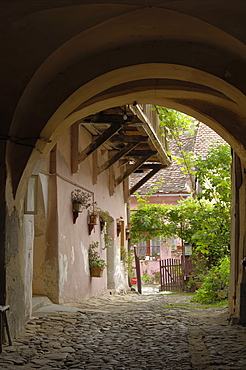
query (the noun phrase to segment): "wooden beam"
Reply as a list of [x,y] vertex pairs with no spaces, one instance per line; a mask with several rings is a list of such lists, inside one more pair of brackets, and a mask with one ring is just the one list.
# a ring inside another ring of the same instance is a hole
[[130,189],[130,195],[132,195],[134,193],[145,183],[152,177],[160,170],[163,168],[163,165],[159,164],[161,165],[158,165],[154,168],[138,182]]
[[125,180],[124,178],[123,185],[123,189],[124,201],[125,203],[129,202],[130,193],[129,190],[129,178],[128,176]]
[[163,169],[169,166],[157,163],[149,163],[147,164],[143,164],[139,169],[143,170],[148,169],[153,169],[161,167],[160,169]]
[[[115,191],[115,173],[114,166],[111,166],[109,169],[108,173],[109,179],[109,195],[112,196],[114,195]],[[108,154],[110,159],[112,157],[115,155],[114,151],[110,151]]]
[[130,143],[135,142],[139,142],[137,143],[144,142],[148,141],[148,136],[136,135],[125,135],[121,134],[123,135],[116,135],[112,138],[112,142]]
[[135,147],[139,144],[137,143],[130,143],[123,148],[108,160],[101,165],[98,170],[98,174],[100,174],[110,167],[111,166],[122,157],[128,153]]
[[77,173],[79,169],[78,152],[79,154],[79,123],[76,123],[72,125],[71,130],[71,173]]
[[125,159],[127,158],[123,159],[120,159],[118,163],[118,168],[119,168],[124,165],[128,163],[129,161],[129,159]]
[[123,124],[126,122],[123,118],[123,115],[121,114],[112,114],[99,113],[85,117],[82,121],[82,123],[101,124]]
[[116,123],[111,126],[104,132],[100,135],[92,142],[80,153],[79,152],[79,156],[78,160],[80,164],[86,157],[92,153],[102,145],[114,135],[122,126],[120,123]]
[[148,148],[140,150],[132,150],[130,154],[129,155],[129,156],[134,157],[139,157],[151,152],[153,154],[151,155],[155,155],[157,152],[158,151],[153,151],[149,149],[151,148],[146,149]]
[[93,185],[97,184],[98,180],[98,150],[95,150],[92,154],[92,177]]
[[147,151],[145,151],[145,155],[142,156],[133,164],[128,165],[126,171],[115,180],[115,186],[119,185],[122,181],[137,169],[149,158],[154,154],[157,152]]

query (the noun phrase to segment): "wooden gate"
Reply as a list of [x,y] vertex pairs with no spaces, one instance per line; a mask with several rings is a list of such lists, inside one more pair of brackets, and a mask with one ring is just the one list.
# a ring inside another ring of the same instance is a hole
[[184,289],[184,276],[182,266],[182,264],[180,260],[170,258],[170,259],[161,260],[160,263],[160,269],[161,291],[183,291]]

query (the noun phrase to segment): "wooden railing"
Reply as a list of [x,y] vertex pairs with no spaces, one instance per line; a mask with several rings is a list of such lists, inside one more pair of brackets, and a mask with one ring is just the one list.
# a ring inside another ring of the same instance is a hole
[[160,127],[160,121],[156,110],[154,106],[150,104],[139,104],[138,106],[146,117],[149,123],[152,127],[156,134],[164,149],[167,150],[167,144],[165,128],[164,127]]

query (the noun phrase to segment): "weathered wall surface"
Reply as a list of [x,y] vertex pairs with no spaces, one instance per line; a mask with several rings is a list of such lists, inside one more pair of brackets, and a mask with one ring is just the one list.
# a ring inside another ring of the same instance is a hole
[[25,262],[24,258],[25,254],[25,249],[23,231],[23,216],[19,215],[15,208],[6,216],[6,257],[5,261],[6,269],[6,303],[10,305],[10,312],[8,315],[9,324],[12,336],[14,337],[23,334],[25,321],[25,298],[27,298],[25,283]]
[[[6,153],[4,142],[0,150],[3,168],[1,172],[1,240],[2,244],[1,259],[1,300],[11,304],[10,322],[17,332],[23,328],[25,305],[25,251],[22,202],[25,194],[25,187],[36,163],[40,157],[47,155],[61,135],[71,124],[87,115],[112,106],[131,103],[135,101],[163,105],[186,112],[212,127],[229,143],[245,165],[246,161],[245,151],[246,143],[245,129],[246,105],[245,67],[246,63],[245,21],[246,5],[241,0],[239,8],[231,1],[202,1],[197,8],[197,0],[183,1],[145,1],[121,1],[103,1],[98,4],[83,3],[73,0],[41,2],[36,0],[22,4],[18,0],[9,2],[0,2],[1,32],[1,85],[4,92],[1,97],[2,139],[18,142],[8,142]],[[57,302],[68,289],[70,272],[66,266],[72,264],[74,247],[74,258],[81,258],[79,250],[85,253],[90,240],[98,238],[97,231],[89,237],[85,232],[81,237],[63,236],[68,223],[68,216],[60,220],[60,213],[68,208],[58,209],[56,197],[58,182],[54,175],[49,182],[52,199],[47,217],[47,229],[44,255],[47,290]],[[245,280],[239,259],[245,255],[245,196],[240,194],[238,209],[240,232],[238,243],[234,244],[235,252],[235,288]],[[121,207],[115,209],[120,203],[121,192],[117,190],[114,198],[102,197],[100,206],[110,211],[115,218],[122,212]],[[74,226],[75,235],[79,234],[78,225],[84,228],[85,215],[81,215]],[[88,177],[90,162],[86,160],[81,169],[85,175],[85,182],[91,182]],[[69,174],[69,158],[63,157],[63,172]],[[83,175],[73,175],[75,184],[80,183]],[[58,276],[58,261],[63,266],[64,272]],[[97,197],[103,189],[96,186],[93,191]],[[237,300],[237,316],[244,310]],[[71,189],[63,186],[64,200]],[[64,282],[63,292],[59,292],[58,281]],[[94,282],[90,292],[96,292],[98,283]],[[8,165],[8,178],[7,183],[4,163]],[[61,185],[59,181],[58,198],[62,198],[60,191]],[[240,193],[244,192],[244,180]],[[66,252],[69,244],[72,251]]]
[[[117,187],[113,196],[109,195],[109,176],[107,170],[99,176],[95,185],[93,185],[93,160],[91,156],[81,163],[78,173],[71,174],[71,150],[70,129],[60,140],[51,155],[51,174],[47,175],[41,174],[39,186],[38,209],[35,219],[34,268],[33,290],[35,294],[48,295],[51,300],[58,303],[70,302],[74,301],[79,302],[89,297],[101,294],[109,288],[121,290],[126,290],[127,282],[124,269],[120,260],[120,245],[125,242],[121,234],[117,238],[116,229],[116,222],[111,223],[110,234],[112,238],[112,245],[105,251],[104,246],[104,238],[99,225],[96,225],[90,236],[88,230],[88,210],[84,209],[73,224],[73,217],[71,197],[71,192],[78,187],[90,191],[92,195],[92,202],[96,201],[98,206],[102,209],[108,211],[114,220],[121,216],[125,217],[125,206],[123,198],[123,188],[121,184]],[[108,265],[103,274],[103,278],[92,278],[90,275],[88,259],[88,249],[91,241],[99,241],[98,251],[103,259],[107,261]],[[80,145],[83,149],[92,139],[90,134],[81,128],[80,139]],[[107,159],[107,151],[99,151],[98,159],[99,164]],[[120,171],[116,166],[115,171],[117,177]],[[49,184],[49,194],[47,194],[47,180]]]

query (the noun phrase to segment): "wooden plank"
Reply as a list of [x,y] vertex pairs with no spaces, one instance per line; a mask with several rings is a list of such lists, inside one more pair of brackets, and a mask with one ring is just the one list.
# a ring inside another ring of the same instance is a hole
[[133,151],[129,154],[133,157],[139,157],[145,155],[146,152],[152,153],[152,155],[154,155],[158,152],[157,151],[147,150],[149,149],[145,149],[143,150],[131,150]]
[[76,123],[72,125],[71,130],[71,173],[77,173],[79,169],[78,152],[79,154],[79,124],[77,121]]
[[146,154],[138,159],[135,164],[132,164],[128,165],[126,170],[123,175],[120,175],[115,181],[115,186],[119,185],[122,181],[132,173],[138,168],[149,158],[153,155],[153,152],[145,152]]
[[158,169],[161,165],[161,169],[163,169],[167,167],[168,166],[158,163],[145,163],[147,164],[143,164],[140,168],[141,169],[154,169],[158,167]]
[[132,195],[134,193],[144,184],[152,177],[158,172],[162,169],[162,167],[164,166],[160,165],[159,166],[153,169],[147,174],[139,181],[130,189],[130,195]]
[[[109,169],[108,173],[109,177],[109,192],[110,196],[113,196],[115,192],[115,172],[113,164]],[[110,151],[108,154],[110,158],[116,153],[114,151]]]
[[120,159],[118,163],[118,168],[119,168],[128,163],[129,161],[129,159]]
[[116,123],[118,124],[114,124],[111,126],[104,132],[100,135],[83,150],[79,155],[79,156],[78,160],[80,164],[86,157],[92,153],[102,145],[108,140],[118,131],[119,131],[122,126],[120,123]]
[[142,293],[141,278],[140,261],[138,255],[137,257],[136,247],[134,247],[135,264],[136,268],[137,281],[138,291],[141,294]]
[[57,172],[57,145],[55,145],[52,149],[50,153],[50,173],[52,174]]
[[92,153],[92,177],[93,185],[97,184],[98,180],[98,150],[97,150]]
[[107,161],[105,162],[100,166],[98,170],[98,174],[100,174],[110,167],[117,161],[122,157],[128,153],[139,144],[137,143],[131,143],[127,145],[123,148],[123,149],[119,151]]
[[132,135],[115,135],[112,140],[112,142],[129,143],[137,142],[136,143],[146,142],[148,141],[148,137],[146,136],[138,135],[134,135],[130,134]]
[[129,188],[129,177],[127,177],[127,178],[123,180],[123,188],[124,202],[127,203],[129,202],[130,195]]

